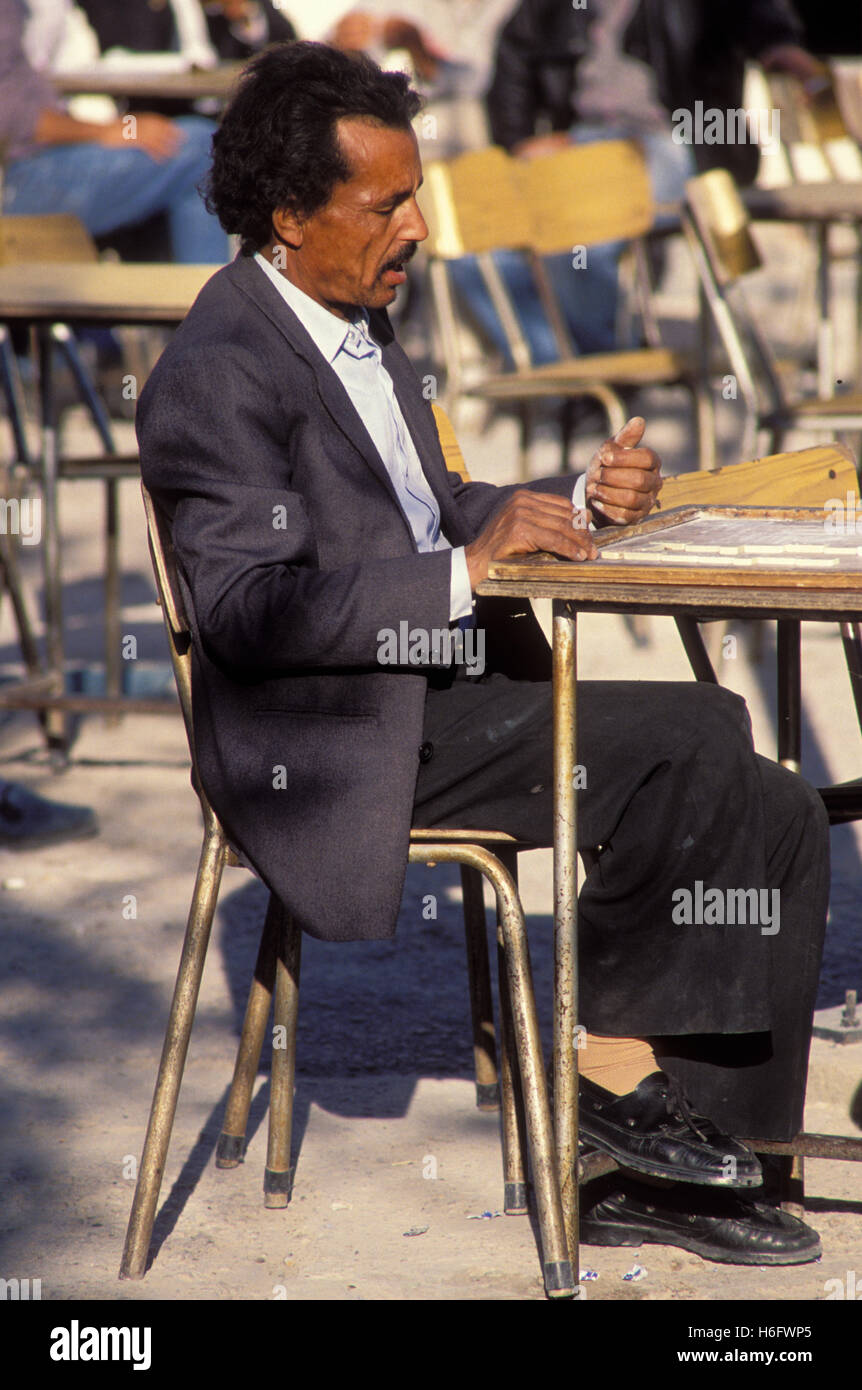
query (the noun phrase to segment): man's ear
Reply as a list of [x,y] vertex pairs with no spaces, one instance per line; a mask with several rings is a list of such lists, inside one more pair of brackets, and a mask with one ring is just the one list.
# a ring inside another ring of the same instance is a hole
[[285,244],[292,250],[297,250],[301,247],[304,238],[302,222],[294,211],[288,208],[275,209],[272,214],[272,225],[276,240]]

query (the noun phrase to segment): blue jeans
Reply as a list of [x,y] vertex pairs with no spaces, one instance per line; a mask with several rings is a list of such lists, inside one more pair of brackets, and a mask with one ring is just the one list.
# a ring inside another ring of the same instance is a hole
[[185,136],[177,153],[162,163],[136,148],[108,148],[94,143],[47,147],[12,162],[6,167],[2,208],[6,215],[74,214],[94,237],[142,221],[159,212],[167,213],[174,257],[178,263],[225,263],[230,257],[229,240],[215,217],[207,212],[197,187],[208,171],[214,123],[198,116],[179,117],[176,122]]
[[[547,274],[577,352],[586,353],[612,350],[616,345],[616,324],[618,300],[618,265],[624,242],[611,242],[588,247],[585,266],[574,272],[570,253],[544,257]],[[534,365],[558,360],[560,353],[525,258],[515,251],[498,251],[493,255],[521,324]],[[638,132],[649,173],[655,203],[681,201],[686,179],[696,173],[691,147],[674,143],[670,131]],[[473,257],[465,257],[450,264],[450,273],[457,291],[461,293],[476,324],[502,354],[508,369],[514,365],[505,343],[503,331]],[[576,143],[632,138],[631,132],[584,124],[573,126],[569,136]]]

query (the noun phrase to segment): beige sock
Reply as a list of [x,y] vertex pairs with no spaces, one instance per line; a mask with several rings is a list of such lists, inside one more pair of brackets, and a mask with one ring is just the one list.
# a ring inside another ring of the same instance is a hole
[[603,1036],[587,1032],[581,1035],[581,1045],[578,1051],[579,1074],[617,1095],[624,1095],[635,1089],[644,1078],[661,1068],[649,1043],[643,1039]]

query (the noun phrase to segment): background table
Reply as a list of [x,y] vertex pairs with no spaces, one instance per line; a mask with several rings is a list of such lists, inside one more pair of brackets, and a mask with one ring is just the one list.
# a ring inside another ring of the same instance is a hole
[[66,72],[52,75],[51,80],[56,89],[64,95],[89,94],[105,95],[119,101],[130,100],[179,100],[192,101],[208,98],[227,99],[244,64],[240,63],[231,63],[208,70],[158,73],[131,69],[99,70],[72,73]]
[[[106,699],[65,695],[60,546],[57,500],[58,446],[53,377],[54,336],[59,326],[79,326],[84,324],[174,326],[180,323],[203,285],[218,268],[212,265],[36,262],[0,268],[0,322],[24,324],[35,329],[39,345],[38,384],[40,411],[40,478],[43,500],[43,551],[48,669],[44,675],[3,691],[0,701],[5,707],[25,707],[48,711],[118,708],[120,676],[119,603],[119,575],[117,553],[116,488],[121,468],[111,476],[111,452],[104,454],[106,489]],[[54,743],[65,748],[65,718],[56,712],[51,731]],[[123,699],[123,707],[149,710],[159,707],[159,701]],[[128,470],[129,459],[114,458]]]

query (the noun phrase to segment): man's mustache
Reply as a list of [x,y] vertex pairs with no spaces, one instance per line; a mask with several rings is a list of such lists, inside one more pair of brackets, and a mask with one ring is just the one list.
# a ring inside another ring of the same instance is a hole
[[415,255],[418,249],[418,242],[413,242],[408,245],[395,257],[385,263],[380,272],[382,274],[390,270],[401,270],[406,263]]

